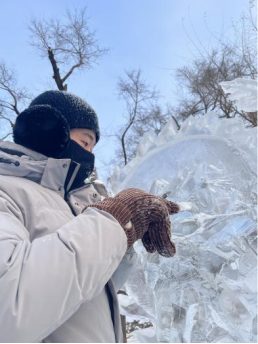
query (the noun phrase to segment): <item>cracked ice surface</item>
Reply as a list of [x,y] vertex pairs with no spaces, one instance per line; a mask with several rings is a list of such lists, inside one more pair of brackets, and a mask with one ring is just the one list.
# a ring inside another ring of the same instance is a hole
[[[138,254],[137,266],[126,284],[126,290],[139,306],[138,313],[148,317],[155,325],[157,341],[163,342],[257,342],[257,296],[256,197],[256,129],[245,129],[240,119],[217,119],[215,114],[210,113],[201,119],[189,118],[176,135],[172,125],[166,127],[166,140],[159,139],[160,143],[152,136],[142,140],[147,146],[138,148],[138,156],[123,170],[117,170],[112,182],[114,191],[130,187],[138,187],[162,196],[166,192],[169,199],[179,203],[182,211],[171,218],[172,226],[172,236],[177,248],[177,254],[172,258],[168,259],[155,254],[147,254],[140,241],[136,243],[135,248]],[[169,127],[173,129],[170,136],[168,131]]]

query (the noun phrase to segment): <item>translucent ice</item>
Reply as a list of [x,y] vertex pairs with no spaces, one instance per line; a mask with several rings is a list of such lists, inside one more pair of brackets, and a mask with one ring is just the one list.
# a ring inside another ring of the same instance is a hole
[[229,98],[233,101],[235,101],[238,108],[243,111],[249,112],[253,112],[257,111],[257,80],[245,79],[241,78],[237,78],[232,81],[222,82],[220,84],[225,93],[229,93],[230,94]]
[[172,117],[166,124],[163,129],[159,134],[157,137],[157,145],[160,145],[167,142],[172,141],[175,136],[176,136],[178,130],[174,119]]
[[141,157],[145,155],[148,150],[149,152],[149,150],[157,145],[156,143],[157,139],[155,132],[151,131],[151,132],[146,133],[143,137],[139,145],[138,144],[136,155],[137,157]]
[[200,119],[190,118],[176,134],[172,131],[169,141],[161,139],[159,145],[146,151],[144,156],[133,161],[127,170],[122,170],[113,177],[116,192],[127,187],[137,187],[159,195],[166,194],[168,198],[180,204],[181,212],[171,217],[172,227],[172,236],[177,248],[177,254],[172,258],[168,259],[155,254],[146,253],[140,241],[135,244],[138,257],[137,265],[126,285],[127,292],[139,306],[136,311],[149,318],[153,322],[158,342],[257,342],[257,299],[256,200],[256,129],[246,129],[243,125],[241,119],[218,119],[215,114],[210,113]]

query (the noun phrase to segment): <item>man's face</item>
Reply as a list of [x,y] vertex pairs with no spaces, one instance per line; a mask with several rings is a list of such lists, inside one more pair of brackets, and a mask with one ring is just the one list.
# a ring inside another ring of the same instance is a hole
[[92,152],[94,147],[96,143],[96,136],[95,132],[89,129],[72,129],[70,132],[70,138],[75,141],[82,147],[86,150],[90,152]]

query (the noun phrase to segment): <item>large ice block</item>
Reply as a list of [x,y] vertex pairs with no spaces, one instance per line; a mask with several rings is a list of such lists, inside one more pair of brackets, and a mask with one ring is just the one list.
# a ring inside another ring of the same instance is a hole
[[[175,135],[174,127],[170,126],[172,132],[170,136],[166,127],[166,134],[169,139],[159,140],[159,144],[149,145],[150,149],[144,151],[145,154],[130,162],[129,168],[120,171],[113,179],[115,187],[114,192],[130,187],[137,187],[159,195],[168,195],[168,199],[178,202],[181,207],[181,212],[171,217],[172,227],[172,238],[176,245],[177,253],[173,258],[168,259],[156,254],[147,254],[140,241],[134,245],[138,255],[136,268],[128,280],[126,286],[127,292],[139,307],[135,307],[153,322],[158,342],[257,342],[257,247],[256,218],[257,189],[256,152],[256,128],[246,130],[241,119],[220,119],[212,112],[201,118],[189,118]],[[153,135],[150,140],[145,138],[145,143],[153,142]]]

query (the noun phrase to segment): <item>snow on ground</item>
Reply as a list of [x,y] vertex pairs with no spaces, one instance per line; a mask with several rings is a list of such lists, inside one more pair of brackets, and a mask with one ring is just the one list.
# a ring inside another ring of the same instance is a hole
[[128,336],[127,342],[130,343],[157,343],[157,337],[156,339],[155,329],[152,327],[134,331],[131,335]]
[[[257,128],[245,128],[242,119],[219,119],[215,113],[209,113],[201,118],[188,118],[177,132],[175,122],[170,121],[157,137],[153,132],[144,136],[138,148],[137,155],[124,169],[117,168],[112,179],[113,192],[130,187],[137,187],[158,195],[167,194],[169,199],[179,203],[182,211],[171,218],[173,239],[178,250],[175,257],[168,259],[155,254],[148,254],[139,241],[134,245],[138,255],[137,266],[125,286],[130,300],[121,300],[121,309],[131,317],[135,314],[150,320],[154,326],[147,329],[135,331],[131,339],[140,342],[215,342],[257,342],[257,298],[256,193],[256,146]],[[241,106],[245,107],[244,100],[247,91],[252,95],[248,99],[249,105],[254,103],[255,92],[247,81],[239,94],[243,82],[239,80],[223,86],[228,92],[237,89],[237,100],[242,97]]]

